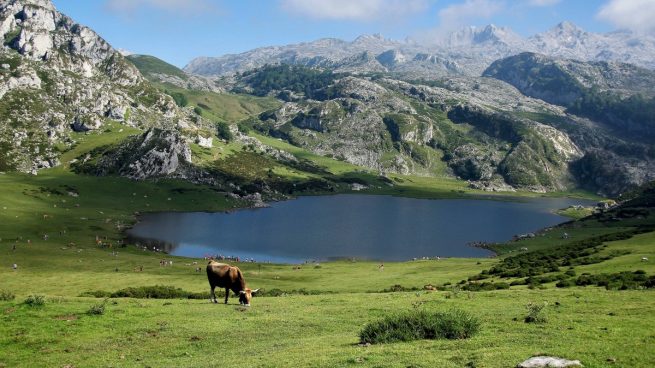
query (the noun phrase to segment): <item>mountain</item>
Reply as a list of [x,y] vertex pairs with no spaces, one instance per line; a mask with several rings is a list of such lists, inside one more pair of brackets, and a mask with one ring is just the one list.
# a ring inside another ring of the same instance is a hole
[[[655,153],[652,149],[653,139],[645,137],[635,138],[640,133],[615,135],[614,126],[563,106],[527,96],[489,71],[488,76],[497,78],[450,77],[428,82],[406,82],[390,78],[335,74],[297,66],[280,65],[266,67],[240,75],[235,88],[259,95],[275,95],[287,101],[282,107],[264,113],[250,123],[252,128],[264,134],[283,139],[294,145],[321,155],[335,158],[382,172],[432,176],[455,176],[468,181],[472,187],[493,190],[510,190],[517,188],[534,191],[548,191],[584,187],[604,195],[614,195],[652,179],[655,166]],[[637,72],[644,69],[618,64],[617,70],[604,72],[613,77],[605,85],[630,89],[637,96],[640,88],[647,88],[648,81],[629,87]],[[588,71],[587,78],[599,67],[596,63],[580,63],[577,68]],[[537,75],[530,83],[536,85],[548,85],[549,75]],[[627,120],[622,122],[627,126],[633,124]]]
[[397,48],[401,43],[386,39],[380,35],[363,35],[351,42],[330,38],[320,39],[316,41],[294,45],[265,47],[239,54],[227,55],[218,58],[202,57],[192,60],[184,69],[187,73],[208,76],[225,75],[249,70],[269,64],[295,64],[309,66],[332,66],[351,57],[357,63],[357,58],[366,53],[379,54],[390,49]]
[[587,32],[569,22],[562,22],[550,30],[528,38],[523,38],[508,28],[491,25],[484,27],[466,27],[443,37],[421,42],[413,40],[399,41],[390,40],[378,35],[361,36],[351,42],[334,39],[325,39],[293,45],[260,48],[243,53],[214,58],[204,57],[192,60],[184,69],[187,73],[208,76],[223,76],[245,71],[265,65],[282,63],[307,66],[331,68],[337,71],[380,72],[393,73],[409,79],[433,78],[456,75],[479,76],[493,61],[523,52],[534,52],[560,58],[569,58],[584,61],[617,61],[630,63],[647,68],[655,68],[655,38],[647,35],[639,35],[624,31],[601,34]]
[[70,18],[58,12],[49,0],[10,0],[0,4],[0,36],[5,41],[0,54],[0,170],[14,170],[36,173],[38,169],[57,166],[61,152],[71,149],[79,143],[80,137],[72,134],[76,132],[101,132],[104,126],[113,122],[141,129],[153,127],[196,130],[204,123],[186,110],[179,109],[171,97],[154,88],[131,63],[92,30],[75,22]]

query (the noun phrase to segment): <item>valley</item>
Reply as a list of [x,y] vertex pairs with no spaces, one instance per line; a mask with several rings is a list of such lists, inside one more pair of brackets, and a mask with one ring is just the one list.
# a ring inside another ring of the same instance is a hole
[[[119,51],[91,28],[62,13],[51,0],[0,0],[0,281],[0,367],[194,367],[199,366],[424,367],[514,367],[531,356],[548,355],[580,360],[585,367],[648,367],[655,366],[653,298],[655,283],[655,81],[653,32],[618,29],[604,33],[586,31],[567,20],[528,38],[496,25],[460,28],[432,41],[388,39],[378,34],[360,36],[351,41],[327,38],[212,57],[199,52],[183,69],[154,56]],[[239,255],[226,261],[239,267],[250,289],[259,289],[248,308],[234,295],[227,305],[210,303],[206,271],[207,254]],[[146,237],[177,243],[156,252],[128,234],[147,226],[150,219],[159,218]],[[103,16],[118,22],[116,3],[88,3],[73,8],[82,12],[103,5]],[[122,10],[137,13],[156,6],[175,7],[173,2],[124,3]],[[405,317],[426,318],[451,333],[435,333],[434,327],[392,322]],[[366,343],[362,332],[378,322],[382,343]],[[189,33],[197,26],[179,13]],[[188,10],[205,3],[187,2]],[[467,323],[477,327],[462,335]],[[447,312],[457,320],[444,321]]]

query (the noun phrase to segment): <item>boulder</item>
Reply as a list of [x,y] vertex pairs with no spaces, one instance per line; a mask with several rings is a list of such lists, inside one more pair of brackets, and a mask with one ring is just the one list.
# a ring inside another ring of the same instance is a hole
[[576,367],[580,367],[583,365],[577,360],[568,360],[563,358],[543,356],[537,356],[526,360],[518,365],[517,364],[517,368],[557,368]]

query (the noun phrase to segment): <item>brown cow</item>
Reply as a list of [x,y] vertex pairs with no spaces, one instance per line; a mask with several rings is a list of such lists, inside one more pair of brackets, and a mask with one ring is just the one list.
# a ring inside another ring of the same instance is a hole
[[240,270],[238,267],[216,262],[212,260],[208,264],[206,269],[211,290],[210,297],[210,301],[217,303],[215,292],[215,288],[218,287],[225,288],[225,304],[227,304],[230,290],[239,296],[239,301],[241,305],[249,306],[253,294],[254,294],[260,289],[252,290],[246,287],[246,283]]

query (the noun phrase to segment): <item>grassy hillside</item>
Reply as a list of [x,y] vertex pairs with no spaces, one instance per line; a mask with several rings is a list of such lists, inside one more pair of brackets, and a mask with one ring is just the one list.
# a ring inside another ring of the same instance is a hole
[[234,123],[267,110],[275,108],[280,106],[280,101],[267,97],[258,97],[247,95],[224,93],[220,93],[184,89],[168,84],[156,84],[163,90],[174,97],[177,95],[183,95],[186,102],[184,106],[193,106],[195,112],[212,121],[220,121]]
[[184,80],[188,79],[187,74],[175,66],[153,56],[145,55],[130,55],[125,57],[134,64],[139,70],[143,74],[147,76],[154,74],[162,74],[179,77]]

